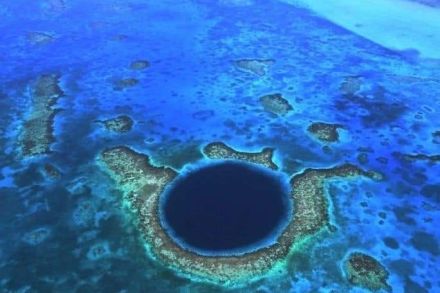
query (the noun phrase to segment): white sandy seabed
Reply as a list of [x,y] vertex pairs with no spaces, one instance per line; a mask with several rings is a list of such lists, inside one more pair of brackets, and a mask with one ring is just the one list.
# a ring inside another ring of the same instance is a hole
[[279,0],[286,3],[308,8],[318,15],[325,18],[334,23],[382,46],[394,50],[404,51],[407,50],[417,50],[421,58],[429,58],[440,59],[440,8],[426,5],[414,1],[404,0]]

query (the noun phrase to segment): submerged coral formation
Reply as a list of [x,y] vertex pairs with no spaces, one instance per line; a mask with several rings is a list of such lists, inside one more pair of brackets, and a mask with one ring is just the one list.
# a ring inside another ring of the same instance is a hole
[[260,76],[260,77],[265,75],[269,69],[275,62],[275,60],[271,59],[241,59],[233,62],[234,66],[239,70],[250,73]]
[[361,88],[362,84],[361,78],[357,76],[350,76],[346,77],[340,86],[340,90],[341,94],[346,95],[353,95],[358,92]]
[[277,115],[285,115],[292,110],[293,110],[293,108],[289,102],[279,93],[274,93],[276,94],[271,94],[263,96],[260,99],[261,104],[262,104],[264,109],[267,111]]
[[99,243],[92,246],[87,253],[87,258],[91,260],[98,260],[109,256],[111,253],[109,245],[107,242],[102,242],[104,243]]
[[62,175],[60,170],[55,166],[53,164],[47,163],[45,165],[44,163],[43,169],[44,173],[48,178],[53,179],[59,179],[61,176]]
[[347,258],[344,263],[344,270],[347,278],[349,282],[356,286],[366,288],[372,291],[377,291],[382,289],[387,291],[391,291],[391,287],[387,283],[387,279],[389,275],[388,271],[384,268],[382,264],[372,257],[363,253],[359,252],[351,252]]
[[61,13],[66,9],[66,5],[64,0],[46,0],[44,4],[45,7],[48,13],[53,14],[57,14]]
[[[291,188],[290,199],[293,203],[294,216],[289,221],[285,229],[281,233],[276,242],[260,249],[243,254],[226,256],[204,256],[184,249],[169,236],[161,224],[159,213],[159,200],[164,188],[179,174],[169,167],[159,167],[152,165],[148,156],[137,152],[127,147],[116,147],[102,151],[98,162],[111,176],[116,182],[124,193],[124,198],[128,205],[138,217],[139,227],[146,241],[148,250],[153,257],[162,263],[191,278],[231,286],[235,286],[244,282],[260,277],[269,272],[278,264],[282,264],[292,249],[305,238],[315,233],[329,223],[328,208],[324,185],[325,180],[336,177],[345,177],[364,176],[372,178],[372,174],[364,171],[352,165],[345,165],[328,169],[308,169],[294,176],[290,182]],[[203,150],[204,154],[211,159],[230,159],[246,161],[264,166],[275,170],[279,169],[272,160],[273,149],[265,149],[257,153],[239,152],[220,142],[208,144]]]
[[113,89],[119,91],[121,91],[127,88],[133,87],[139,83],[139,80],[135,78],[123,78],[121,79],[115,80],[113,83]]
[[54,40],[54,36],[51,34],[44,32],[28,32],[26,38],[27,40],[30,44],[35,45],[44,45],[50,43]]
[[419,154],[404,154],[396,153],[397,156],[407,161],[411,161],[424,160],[434,163],[440,161],[440,155]]
[[55,116],[59,110],[54,107],[60,97],[61,97],[65,94],[59,85],[59,76],[55,74],[41,75],[32,87],[31,90],[31,111],[28,115],[24,124],[19,138],[22,154],[25,156],[31,156],[49,153],[50,151],[50,145],[55,139],[53,133],[53,124]]
[[310,125],[307,129],[314,137],[323,142],[337,142],[339,139],[339,135],[337,129],[339,128],[343,128],[343,126],[339,124],[334,124],[319,122],[315,122]]
[[121,115],[114,118],[111,118],[103,121],[99,120],[96,122],[100,122],[103,123],[106,129],[113,132],[122,133],[127,132],[131,130],[134,123],[132,119],[129,116],[125,115]]
[[93,222],[96,211],[96,207],[94,205],[92,201],[86,200],[84,200],[79,203],[77,207],[74,211],[72,215],[72,219],[74,224],[80,226],[86,226]]
[[440,131],[436,131],[432,133],[432,142],[436,144],[440,144]]
[[150,65],[149,61],[145,60],[135,60],[137,61],[133,61],[130,65],[130,69],[137,70],[142,70],[148,68]]
[[51,232],[48,228],[44,227],[40,228],[38,228],[25,234],[22,238],[23,241],[28,244],[34,246],[39,244],[46,240],[49,236],[50,236]]

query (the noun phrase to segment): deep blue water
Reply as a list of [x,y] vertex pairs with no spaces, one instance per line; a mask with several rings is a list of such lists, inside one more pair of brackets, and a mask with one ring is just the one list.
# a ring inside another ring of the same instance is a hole
[[288,203],[288,189],[283,185],[275,172],[262,171],[255,167],[237,163],[228,162],[205,167],[191,172],[174,184],[167,193],[163,203],[163,219],[172,230],[176,237],[180,238],[184,243],[198,250],[224,253],[246,247],[262,241],[273,233],[278,232],[279,228],[291,212],[291,207]]
[[[395,292],[440,292],[440,212],[440,169],[438,160],[405,160],[403,154],[439,155],[440,149],[440,60],[424,57],[413,50],[403,52],[385,47],[334,23],[306,8],[274,0],[107,0],[2,0],[0,7],[0,292],[369,292],[348,283],[341,268],[341,262],[350,250],[359,250],[374,256],[391,273],[388,282]],[[327,168],[347,162],[382,172],[385,178],[381,183],[368,180],[334,180],[326,183],[326,195],[330,203],[331,221],[338,231],[321,235],[290,256],[278,275],[232,290],[184,278],[149,257],[134,218],[121,201],[122,192],[95,162],[98,155],[106,147],[125,145],[151,156],[154,163],[184,170],[188,163],[206,159],[200,152],[201,146],[214,141],[221,141],[239,150],[253,152],[269,146],[275,149],[275,161],[287,177],[309,168]],[[31,87],[39,75],[57,73],[65,94],[54,107],[62,109],[54,119],[55,140],[50,154],[27,158],[20,156],[19,135],[32,107]],[[340,124],[338,141],[330,143],[317,140],[306,130],[312,121]],[[283,117],[266,111],[259,101],[261,96],[280,92],[294,109]],[[133,130],[120,134],[108,131],[97,121],[128,114],[134,121]],[[233,62],[240,59],[275,60],[264,76],[236,69]],[[44,172],[44,163],[51,163],[61,171],[60,179],[51,179]],[[120,91],[114,84],[124,78],[136,78],[139,83]],[[134,70],[129,66],[135,60],[149,60],[150,66],[144,70]],[[437,33],[426,27],[426,35]]]

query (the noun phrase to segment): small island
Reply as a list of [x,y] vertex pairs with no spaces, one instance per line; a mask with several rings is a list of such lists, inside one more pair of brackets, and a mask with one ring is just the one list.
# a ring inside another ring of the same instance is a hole
[[56,114],[61,110],[55,107],[58,99],[65,95],[59,84],[60,75],[54,74],[40,75],[35,82],[31,84],[31,111],[26,117],[19,136],[19,143],[21,147],[21,152],[23,156],[28,157],[50,153],[50,145],[55,141],[53,125]]

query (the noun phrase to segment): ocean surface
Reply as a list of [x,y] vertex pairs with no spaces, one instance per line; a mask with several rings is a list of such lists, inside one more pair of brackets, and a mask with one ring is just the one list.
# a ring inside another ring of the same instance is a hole
[[[348,277],[345,263],[350,252],[360,252],[372,257],[388,274],[385,286],[377,292],[440,292],[440,42],[440,1],[371,0],[352,1],[231,0],[0,0],[0,292],[376,292]],[[283,259],[275,274],[263,274],[247,282],[222,284],[185,273],[152,256],[148,250],[138,218],[124,199],[125,190],[106,170],[99,158],[103,150],[117,146],[124,146],[148,156],[155,166],[166,166],[184,174],[192,166],[210,163],[202,148],[212,142],[221,142],[233,149],[248,154],[270,149],[279,172],[288,178],[313,169],[328,169],[348,163],[380,175],[381,180],[338,177],[325,182],[324,189],[329,225],[309,237]]]

